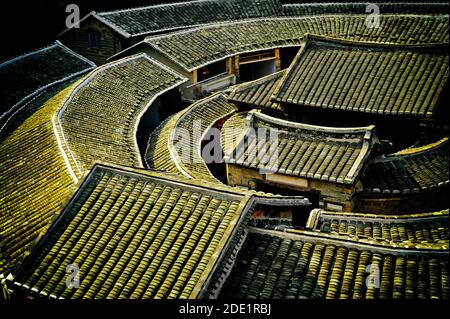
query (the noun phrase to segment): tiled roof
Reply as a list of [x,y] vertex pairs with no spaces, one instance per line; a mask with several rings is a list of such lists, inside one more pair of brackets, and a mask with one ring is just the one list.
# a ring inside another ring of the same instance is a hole
[[[146,163],[149,168],[157,170],[162,170],[186,176],[192,178],[216,182],[219,182],[210,172],[201,155],[203,137],[208,131],[217,121],[230,115],[237,110],[236,106],[229,102],[222,92],[196,102],[189,107],[173,116],[163,123],[158,129],[154,131],[150,137],[146,154]],[[198,134],[202,135],[194,135],[194,131]],[[180,133],[187,133],[188,135],[183,135]],[[185,151],[189,151],[188,155]]]
[[64,134],[71,152],[81,170],[90,169],[94,161],[99,161],[143,168],[136,140],[137,125],[142,114],[151,104],[157,96],[179,85],[187,80],[161,64],[150,59],[144,54],[133,56],[102,66],[89,75],[75,90],[60,113],[61,122]]
[[195,0],[176,3],[158,5],[99,13],[94,14],[101,20],[105,20],[110,26],[119,30],[129,36],[135,36],[185,28],[215,22],[281,15],[281,3],[277,0]]
[[265,50],[278,47],[300,46],[303,42],[306,33],[312,33],[349,39],[379,42],[414,43],[437,43],[448,42],[448,15],[431,16],[421,15],[381,15],[379,22],[382,27],[376,28],[366,25],[367,14],[362,15],[331,15],[304,17],[254,19],[240,22],[225,23],[202,27],[176,33],[146,38],[146,43],[186,70],[190,71],[237,54]]
[[[277,173],[306,178],[322,180],[338,183],[353,184],[371,153],[372,147],[377,138],[373,126],[358,128],[336,128],[315,126],[291,122],[274,118],[257,112],[250,112],[248,118],[248,128],[245,135],[231,153],[227,153],[224,158],[227,163],[240,165],[251,168],[268,170],[273,173]],[[274,141],[272,137],[278,139]]]
[[[205,182],[201,183],[160,173],[102,166],[96,166],[70,203],[32,252],[18,272],[14,274],[14,282],[31,293],[50,298],[129,298],[133,299],[164,298],[194,298],[204,289],[223,253],[228,250],[230,239],[243,229],[243,222],[257,200],[250,196],[230,189],[224,190]],[[79,268],[80,287],[72,290],[66,286],[66,268],[69,263]]]
[[422,45],[411,45],[379,44],[340,40],[317,36],[310,36],[292,64],[274,95],[274,101],[310,107],[390,115],[399,115],[427,117],[432,116],[448,77],[449,52],[448,44]]
[[366,214],[334,212],[330,212],[317,209],[311,212],[307,225],[307,228],[355,240],[363,239],[367,242],[374,241],[378,243],[389,242],[400,247],[432,247],[448,247],[449,235],[449,209],[438,212],[396,216],[388,215]]
[[248,127],[248,123],[246,119],[248,112],[238,112],[233,115],[227,119],[223,125],[221,132],[221,139],[222,149],[225,154],[231,154],[245,135]]
[[[357,14],[372,13],[372,11],[366,12],[369,2],[350,2],[346,3],[340,2],[335,2],[333,3],[306,3],[284,4],[282,7],[283,11],[283,15],[290,16],[300,16],[324,14]],[[402,2],[389,2],[375,3],[378,7],[380,13],[385,14],[397,13],[404,14],[408,13],[413,14],[441,14],[449,11],[449,4],[445,2]]]
[[48,224],[54,215],[59,212],[66,201],[75,190],[76,177],[71,174],[71,166],[65,160],[61,136],[56,125],[56,113],[63,104],[76,84],[74,84],[56,95],[45,103],[16,129],[0,143],[0,185],[0,233],[0,273],[6,273],[14,268],[21,260],[38,235]]
[[283,111],[284,109],[281,105],[270,100],[278,83],[284,74],[285,71],[281,71],[253,81],[244,83],[233,87],[229,93],[228,97],[230,101],[241,103],[254,107],[266,109],[271,109],[279,111]]
[[22,55],[7,61],[0,63],[0,119],[14,111],[21,103],[52,86],[80,75],[94,68],[95,64],[72,51],[57,41],[53,45],[28,53]]
[[[355,299],[388,299],[394,298],[449,299],[448,250],[439,252],[387,249],[379,250],[368,245],[359,245],[305,236],[287,236],[280,232],[256,230],[251,232],[238,256],[237,261],[225,285],[220,297],[257,299],[279,298],[294,299],[300,298]],[[370,272],[374,279],[370,285],[365,284]]]
[[402,194],[406,194],[433,189],[440,187],[448,186],[449,180],[449,145],[448,138],[444,138],[437,143],[407,150],[396,154],[386,155],[375,159],[368,166],[361,179],[364,188],[364,192],[369,193]]

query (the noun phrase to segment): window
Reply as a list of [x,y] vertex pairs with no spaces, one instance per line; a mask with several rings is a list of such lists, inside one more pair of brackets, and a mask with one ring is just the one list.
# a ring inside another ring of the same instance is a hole
[[91,47],[98,48],[100,45],[100,40],[101,36],[99,32],[92,29],[89,29],[88,32],[88,43],[89,47]]

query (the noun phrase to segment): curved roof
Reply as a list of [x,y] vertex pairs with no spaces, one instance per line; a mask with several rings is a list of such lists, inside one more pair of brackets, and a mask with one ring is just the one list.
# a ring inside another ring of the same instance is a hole
[[362,242],[370,243],[372,242],[400,247],[414,247],[444,249],[448,249],[449,233],[449,210],[427,213],[404,215],[386,215],[331,212],[318,209],[314,209],[310,214],[306,227],[312,230]]
[[196,102],[186,109],[176,114],[163,123],[150,137],[145,157],[148,168],[159,170],[163,170],[183,175],[195,179],[219,182],[210,172],[201,154],[202,148],[202,141],[209,139],[206,135],[211,127],[218,121],[232,114],[237,110],[236,106],[228,102],[226,97],[222,92]]
[[159,63],[154,61],[144,54],[140,54],[119,60],[105,65],[92,72],[74,91],[59,114],[64,135],[74,160],[81,171],[90,168],[94,161],[99,161],[138,167],[143,167],[136,139],[136,132],[139,119],[145,111],[159,95],[176,87],[187,80],[173,71]]
[[6,273],[19,263],[40,232],[44,230],[54,215],[58,213],[69,197],[75,190],[75,185],[78,181],[72,170],[57,123],[56,113],[62,106],[76,84],[73,84],[59,93],[43,104],[41,108],[24,121],[22,125],[5,138],[0,145],[0,185],[0,255],[0,273]]
[[305,34],[310,33],[339,37],[349,39],[379,42],[414,43],[433,43],[448,42],[448,15],[410,15],[399,14],[395,15],[380,15],[380,22],[383,28],[374,28],[366,25],[367,15],[333,15],[255,19],[246,21],[227,23],[222,23],[159,36],[147,37],[144,42],[163,55],[186,70],[191,71],[212,63],[240,53],[259,51],[282,47],[299,46],[303,43]]
[[0,63],[0,120],[9,115],[21,104],[41,92],[55,85],[84,74],[95,67],[95,64],[56,41],[55,43],[50,46],[33,51]]
[[[343,14],[355,14],[374,13],[374,7],[369,7],[369,12],[367,12],[368,5],[373,4],[368,2],[340,2],[318,3],[304,3],[282,4],[283,15],[290,16],[298,16],[340,13]],[[406,2],[400,1],[398,2],[379,2],[375,3],[378,8],[380,13],[384,14],[399,13],[403,14],[407,13],[414,14],[441,14],[449,11],[449,2]]]
[[404,194],[426,191],[434,188],[447,186],[449,182],[449,145],[448,138],[444,138],[437,143],[416,148],[410,149],[396,154],[386,155],[375,159],[368,166],[361,179],[365,193]]
[[[305,234],[291,235],[281,232],[251,229],[221,294],[220,298],[272,299],[303,299],[308,298],[325,299],[390,299],[394,298],[449,299],[447,284],[449,279],[448,272],[448,251],[410,251],[398,249],[381,250],[369,245],[354,244],[322,238],[318,235],[310,236]],[[366,285],[369,264],[371,273],[378,273],[380,277],[374,278],[373,285]]]
[[105,21],[108,25],[128,36],[137,36],[145,34],[158,33],[216,22],[260,17],[273,16],[281,14],[281,5],[278,0],[195,0],[176,3],[171,3],[119,10],[108,12],[94,13],[101,21]]
[[266,170],[270,172],[339,183],[353,184],[370,155],[373,144],[378,141],[373,126],[357,128],[336,128],[315,126],[291,122],[275,118],[256,112],[250,112],[247,120],[248,124],[243,137],[235,146],[232,152],[225,154],[224,158],[225,162],[256,169]]
[[340,110],[389,115],[395,115],[429,117],[433,115],[440,96],[448,79],[449,67],[449,53],[448,42],[443,44],[417,45],[380,44],[365,42],[343,40],[320,36],[310,35],[301,49],[274,93],[273,100],[280,103],[287,103],[304,107],[314,107],[335,110]]

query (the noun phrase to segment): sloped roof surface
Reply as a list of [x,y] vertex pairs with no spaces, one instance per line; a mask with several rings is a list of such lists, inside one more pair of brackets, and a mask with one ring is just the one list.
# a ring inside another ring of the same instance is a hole
[[400,14],[394,15],[381,15],[379,22],[382,27],[376,28],[366,24],[367,14],[363,15],[331,15],[279,18],[268,18],[237,22],[217,24],[188,30],[181,32],[146,38],[145,42],[159,52],[188,71],[194,70],[211,63],[241,53],[267,50],[276,47],[300,46],[304,41],[305,33],[311,33],[361,41],[407,43],[439,43],[448,42],[448,15],[437,15],[433,16]]
[[136,140],[136,130],[141,115],[158,95],[183,83],[186,79],[142,54],[123,59],[103,66],[95,71],[78,86],[66,103],[65,107],[60,113],[62,127],[69,147],[80,169],[89,169],[96,160],[108,163],[142,167],[139,151]]
[[11,111],[16,105],[37,93],[55,84],[82,74],[94,68],[95,64],[80,56],[56,41],[53,45],[25,54],[4,62],[0,64],[0,118]]
[[276,0],[196,0],[177,3],[157,5],[139,8],[134,8],[109,12],[97,13],[101,18],[106,20],[117,28],[124,31],[132,36],[134,35],[154,33],[222,21],[246,19],[251,18],[273,16],[281,14],[281,4]]
[[441,187],[448,186],[449,180],[449,145],[448,138],[444,138],[437,143],[414,148],[407,151],[380,157],[374,160],[368,167],[361,179],[364,188],[364,192],[371,193],[406,194],[435,189]]
[[[288,237],[272,231],[259,231],[250,233],[220,297],[258,299],[276,298],[297,299],[311,298],[344,299],[384,299],[388,298],[449,299],[448,279],[448,251],[438,253],[426,252],[382,251],[372,250],[367,246],[352,246],[304,237]],[[375,279],[372,283],[379,283],[379,288],[366,285],[367,274],[369,264],[373,273],[377,271],[380,280]]]
[[374,44],[333,39],[317,36],[310,36],[288,71],[274,95],[274,101],[288,103],[305,107],[315,107],[327,109],[351,111],[389,115],[398,115],[428,117],[432,116],[443,88],[448,79],[448,72],[449,56],[448,43],[444,45],[414,46],[390,44]]

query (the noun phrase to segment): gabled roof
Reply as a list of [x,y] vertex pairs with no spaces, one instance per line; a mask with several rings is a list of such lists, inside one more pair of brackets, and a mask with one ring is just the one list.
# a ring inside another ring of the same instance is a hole
[[[275,173],[346,184],[353,184],[359,175],[361,170],[368,160],[373,146],[377,139],[374,126],[355,128],[339,128],[315,126],[286,121],[255,112],[250,112],[247,118],[247,127],[242,138],[231,152],[225,154],[224,159],[227,163],[251,168],[264,170]],[[230,150],[227,146],[225,149]]]
[[160,63],[150,58],[145,54],[139,54],[116,61],[99,67],[79,84],[66,102],[59,115],[63,132],[72,156],[81,171],[90,169],[94,161],[99,160],[110,163],[139,167],[143,167],[136,139],[137,126],[142,115],[159,95],[183,83],[188,80]]
[[368,214],[335,212],[325,211],[321,209],[316,209],[311,212],[307,223],[306,228],[344,238],[348,238],[360,242],[393,245],[400,247],[415,247],[441,249],[448,249],[449,237],[449,210],[426,213],[402,215],[390,215]]
[[268,109],[279,111],[283,111],[285,109],[278,103],[272,102],[271,99],[273,93],[276,88],[278,83],[284,74],[285,70],[269,75],[253,81],[237,85],[231,88],[228,94],[228,99],[233,102],[238,102],[253,107]]
[[396,115],[426,117],[431,117],[439,100],[440,95],[448,79],[449,69],[449,57],[448,42],[441,44],[419,45],[378,44],[365,42],[343,40],[311,35],[307,39],[273,96],[274,100],[281,103],[287,103],[304,107],[312,107],[388,115]]
[[252,18],[274,16],[281,15],[281,3],[277,0],[194,0],[175,3],[170,3],[125,9],[107,12],[93,12],[89,15],[99,20],[126,38],[176,30],[207,24],[219,22]]
[[[322,3],[319,2],[315,3],[304,3],[282,4],[283,15],[290,16],[316,15],[323,14],[335,14],[339,13],[350,14],[358,14],[371,13],[374,7],[368,7],[371,3],[367,2],[338,2]],[[373,3],[379,8],[379,12],[383,14],[390,14],[394,13],[405,14],[442,14],[449,11],[449,2],[400,2],[381,2]],[[366,11],[369,8],[369,12]]]
[[63,82],[81,75],[94,68],[95,64],[56,41],[55,43],[47,47],[30,52],[0,63],[0,120],[14,112],[21,104],[49,88]]
[[216,182],[220,183],[211,173],[201,155],[202,149],[202,141],[209,130],[216,122],[234,113],[238,109],[235,105],[229,102],[223,93],[217,93],[207,98],[197,101],[189,107],[168,119],[157,128],[150,136],[145,158],[147,166],[152,169],[166,171],[196,179]]
[[412,148],[393,154],[381,156],[373,160],[368,166],[361,179],[365,193],[402,194],[408,194],[432,190],[441,187],[447,187],[449,182],[449,143],[448,137],[442,139],[436,143]]
[[[234,236],[241,237],[245,219],[258,201],[256,197],[231,189],[216,188],[213,184],[177,178],[168,174],[96,165],[71,201],[14,276],[14,283],[29,293],[48,298],[94,298],[98,299],[117,298],[145,299],[154,298],[195,298],[207,285],[221,258],[229,249],[234,250],[230,245]],[[80,286],[76,289],[69,289],[66,284],[66,268],[69,263],[80,270]],[[291,205],[303,205],[308,201],[300,197],[290,200]]]
[[407,15],[402,14],[380,16],[380,22],[383,28],[371,28],[366,23],[367,15],[346,15],[332,15],[254,19],[245,21],[222,23],[159,36],[147,37],[143,42],[189,72],[214,62],[220,61],[237,54],[267,50],[274,48],[289,47],[299,47],[304,41],[305,33],[313,33],[350,39],[378,42],[415,43],[427,43],[448,42],[448,15]]
[[308,298],[325,299],[390,299],[394,298],[449,299],[448,282],[448,250],[437,251],[394,249],[381,249],[373,246],[322,238],[318,235],[310,235],[304,234],[292,235],[280,232],[257,229],[251,229],[219,298],[262,299],[303,299]]

